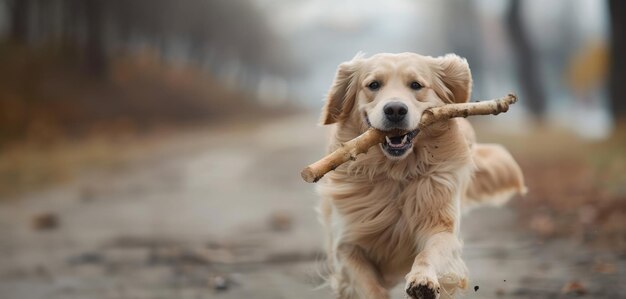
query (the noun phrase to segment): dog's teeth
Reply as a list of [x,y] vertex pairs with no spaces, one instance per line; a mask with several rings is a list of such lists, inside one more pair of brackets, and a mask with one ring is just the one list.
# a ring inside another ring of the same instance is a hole
[[385,136],[387,143],[390,144],[392,143],[389,137],[387,136]]
[[407,142],[408,138],[408,135],[404,135],[404,136],[401,143],[403,145]]

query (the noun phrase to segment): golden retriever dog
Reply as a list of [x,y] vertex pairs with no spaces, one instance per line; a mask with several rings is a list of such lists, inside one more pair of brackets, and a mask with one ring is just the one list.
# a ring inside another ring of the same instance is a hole
[[386,131],[399,128],[407,134],[387,137],[385,142],[332,171],[321,183],[318,190],[322,197],[319,213],[327,233],[327,256],[330,273],[328,281],[338,298],[389,298],[388,290],[405,278],[406,293],[412,298],[453,298],[457,289],[465,289],[468,283],[468,271],[461,257],[462,243],[459,237],[461,211],[476,204],[505,202],[512,195],[524,192],[525,188],[520,168],[510,154],[499,145],[476,144],[472,126],[464,119],[455,119],[435,124],[421,131],[417,129],[422,112],[426,109],[452,103],[466,102],[470,99],[472,79],[467,60],[451,54],[437,58],[410,53],[380,54],[368,58],[360,55],[340,65],[322,111],[321,122],[326,125],[334,124],[329,151],[336,149],[340,144],[356,137],[371,127]]

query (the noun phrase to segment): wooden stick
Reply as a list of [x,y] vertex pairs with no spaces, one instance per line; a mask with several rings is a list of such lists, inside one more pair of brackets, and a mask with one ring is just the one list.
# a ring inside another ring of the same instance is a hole
[[[384,141],[386,135],[392,133],[371,128],[359,136],[341,145],[338,149],[316,162],[308,166],[302,170],[301,175],[305,181],[311,183],[316,182],[324,176],[325,174],[348,161],[356,159],[357,155],[367,152],[371,147]],[[446,120],[457,117],[467,117],[473,115],[496,115],[503,112],[507,112],[510,105],[515,103],[518,100],[515,94],[510,93],[504,97],[492,100],[477,102],[454,104],[449,104],[444,106],[432,108],[424,111],[418,127],[420,130],[436,122]]]

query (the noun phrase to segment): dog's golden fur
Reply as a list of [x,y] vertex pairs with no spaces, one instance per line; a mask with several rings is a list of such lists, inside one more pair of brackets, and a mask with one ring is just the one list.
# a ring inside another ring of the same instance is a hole
[[[502,203],[512,195],[525,190],[521,170],[509,153],[501,146],[476,144],[473,129],[465,119],[454,119],[431,126],[418,134],[407,154],[399,158],[386,155],[381,147],[374,147],[354,161],[343,165],[332,172],[321,182],[318,190],[322,197],[319,212],[327,233],[327,253],[330,272],[329,283],[339,298],[388,298],[387,290],[405,278],[407,293],[414,298],[453,297],[457,288],[464,289],[467,285],[467,269],[461,258],[462,243],[458,236],[462,209],[481,203],[496,201]],[[397,54],[379,54],[366,59],[360,54],[352,60],[340,65],[322,112],[322,124],[334,124],[329,151],[367,130],[369,125],[378,126],[375,116],[381,114],[377,111],[388,98],[403,101],[408,105],[409,125],[418,122],[422,111],[428,108],[454,102],[468,102],[471,92],[471,74],[466,61],[455,55],[436,58],[409,53]],[[380,80],[384,87],[374,93],[366,87],[371,77]],[[403,84],[417,79],[423,87],[418,91],[406,89]]]

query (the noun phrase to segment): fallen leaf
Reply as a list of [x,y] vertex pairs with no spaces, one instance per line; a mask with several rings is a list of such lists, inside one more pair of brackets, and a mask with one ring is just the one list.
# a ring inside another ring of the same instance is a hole
[[275,231],[281,231],[279,232],[287,231],[291,229],[293,225],[293,218],[291,214],[287,212],[283,211],[278,211],[271,214],[269,220],[270,228]]
[[561,290],[561,293],[566,294],[572,294],[583,295],[587,293],[587,289],[578,281],[571,281],[567,283],[566,283]]
[[40,213],[42,214],[35,215],[32,220],[32,225],[34,229],[39,230],[49,230],[57,228],[59,226],[59,222],[58,218],[55,214],[51,213]]
[[553,219],[549,216],[545,214],[539,214],[532,217],[530,221],[530,228],[541,235],[545,237],[550,236],[554,234],[556,229]]
[[611,274],[616,272],[616,267],[615,265],[611,263],[601,262],[597,262],[593,267],[592,269],[594,272],[606,274]]
[[504,295],[505,293],[504,289],[500,288],[496,289],[495,292],[496,296],[498,296],[499,297]]

